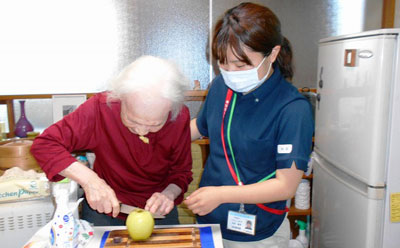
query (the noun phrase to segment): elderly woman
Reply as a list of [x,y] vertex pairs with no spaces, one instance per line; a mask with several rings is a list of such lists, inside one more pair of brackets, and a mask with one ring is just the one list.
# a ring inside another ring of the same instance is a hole
[[[189,83],[174,64],[159,58],[148,56],[143,56],[125,68],[112,83],[110,91],[97,94],[89,99],[76,110],[48,128],[34,142],[31,151],[51,181],[58,181],[66,177],[72,179],[82,186],[85,196],[82,218],[96,225],[123,225],[126,215],[120,214],[120,203],[141,207],[153,213],[167,215],[165,219],[155,224],[178,224],[178,215],[175,205],[182,201],[183,195],[192,179],[191,166],[189,115],[188,108],[183,105],[184,93]],[[70,153],[79,150],[92,150],[96,155],[93,171],[78,161]]]

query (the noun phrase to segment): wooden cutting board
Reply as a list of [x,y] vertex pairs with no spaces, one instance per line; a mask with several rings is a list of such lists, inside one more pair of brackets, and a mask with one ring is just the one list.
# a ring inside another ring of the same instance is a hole
[[200,232],[199,228],[195,227],[184,227],[180,228],[158,228],[154,229],[152,235],[148,240],[144,241],[133,241],[129,236],[127,230],[114,230],[104,234],[104,235],[108,235],[107,237],[103,236],[103,241],[105,240],[100,247],[111,247],[118,248],[127,247],[132,248],[136,247],[141,248],[149,248],[172,247],[198,248],[202,247],[200,237]]

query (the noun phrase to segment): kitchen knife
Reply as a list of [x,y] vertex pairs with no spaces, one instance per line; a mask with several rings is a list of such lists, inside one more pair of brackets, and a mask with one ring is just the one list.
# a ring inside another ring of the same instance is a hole
[[[137,209],[146,211],[144,209],[132,206],[125,204],[121,204],[120,207],[120,212],[127,214],[128,214],[133,211]],[[165,216],[157,214],[152,214],[153,218],[156,219],[164,219],[165,217]]]

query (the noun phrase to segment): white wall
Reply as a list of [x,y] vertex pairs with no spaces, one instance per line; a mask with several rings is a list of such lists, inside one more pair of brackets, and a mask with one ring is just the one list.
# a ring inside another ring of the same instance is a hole
[[[149,54],[165,57],[175,60],[189,78],[200,80],[203,90],[213,77],[207,56],[208,36],[215,22],[227,9],[238,4],[244,0],[50,0],[0,0],[0,95],[21,94],[85,93],[103,90],[116,73],[140,55]],[[330,36],[381,28],[382,0],[255,0],[254,2],[266,5],[274,11],[281,21],[283,34],[291,41],[294,52],[295,75],[293,82],[296,87],[316,87],[318,40]],[[51,100],[27,100],[26,105],[28,117],[36,128],[42,130],[52,123]],[[198,105],[190,104],[191,113],[194,117],[198,110]],[[18,120],[19,105],[16,100],[15,105]],[[399,26],[399,15],[396,14],[396,25]],[[399,13],[398,3],[395,12]]]
[[191,80],[199,80],[205,88],[209,81],[209,68],[205,54],[209,24],[209,10],[208,1],[166,0],[20,0],[8,1],[2,0],[0,4],[0,72],[0,95],[76,93],[98,92],[106,89],[107,85],[122,68],[140,56],[145,54],[158,56],[174,60]]

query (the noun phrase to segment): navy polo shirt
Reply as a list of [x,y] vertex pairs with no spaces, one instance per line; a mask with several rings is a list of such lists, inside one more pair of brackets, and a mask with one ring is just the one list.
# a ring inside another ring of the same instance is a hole
[[[312,144],[312,138],[314,127],[311,106],[307,99],[300,94],[297,89],[285,80],[277,66],[271,77],[255,90],[247,94],[238,93],[235,107],[231,124],[230,139],[241,179],[244,184],[250,184],[255,183],[278,169],[290,168],[294,160],[298,169],[306,171]],[[221,140],[221,124],[224,104],[228,88],[220,74],[214,80],[208,93],[207,97],[197,118],[197,126],[201,135],[209,137],[210,143],[210,153],[206,163],[199,187],[209,186],[236,185],[228,168],[225,158]],[[220,223],[223,238],[236,241],[255,241],[267,238],[274,234],[281,224],[285,215],[272,214],[261,209],[254,204],[245,204],[245,212],[257,215],[256,222],[256,235],[252,236],[226,229],[228,210],[239,211],[239,204],[234,204],[223,204],[207,215],[198,217],[198,222],[203,224],[208,223]],[[226,129],[232,104],[232,101],[226,113],[224,127],[226,148],[232,165],[232,157],[227,144]],[[284,209],[287,201],[272,202],[265,205],[271,208]]]

